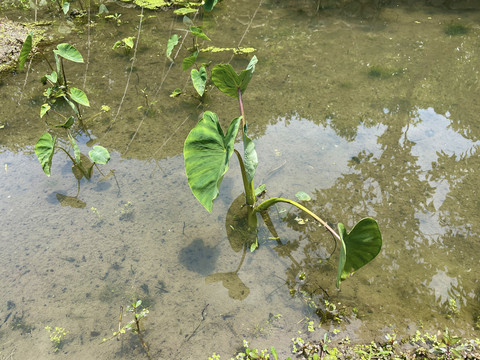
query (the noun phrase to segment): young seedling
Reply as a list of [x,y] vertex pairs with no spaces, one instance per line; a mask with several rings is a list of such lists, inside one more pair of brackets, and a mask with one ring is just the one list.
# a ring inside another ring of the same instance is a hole
[[[213,206],[213,202],[218,195],[220,186],[224,176],[229,167],[230,156],[235,153],[239,161],[244,188],[247,223],[250,231],[255,234],[257,227],[257,214],[260,213],[264,219],[269,220],[267,211],[271,206],[281,202],[290,204],[305,212],[317,221],[331,233],[339,245],[340,253],[336,283],[338,288],[342,280],[374,259],[380,251],[382,244],[382,238],[377,222],[371,218],[365,218],[356,224],[349,234],[342,223],[338,223],[338,233],[325,221],[298,202],[289,199],[274,197],[257,204],[257,195],[261,189],[255,190],[253,181],[258,163],[254,142],[247,135],[247,123],[243,106],[242,97],[253,75],[257,59],[254,55],[246,69],[237,74],[230,64],[216,65],[212,70],[211,78],[215,86],[224,93],[237,99],[240,107],[240,116],[232,120],[226,133],[223,132],[216,114],[207,110],[195,127],[191,130],[184,143],[184,149],[185,169],[189,185],[194,195],[203,206],[211,213]],[[244,152],[243,156],[234,148],[235,140],[240,128],[242,133]],[[255,241],[251,246],[252,251],[257,247],[259,242]],[[272,236],[276,237],[276,233],[272,232]],[[270,232],[274,230],[269,226]]]
[[145,342],[144,335],[141,325],[142,320],[146,318],[149,312],[148,309],[141,307],[143,301],[139,300],[127,307],[126,312],[133,314],[133,319],[129,321],[126,325],[122,326],[123,314],[123,306],[120,307],[120,313],[119,320],[118,331],[115,331],[111,337],[103,339],[100,344],[104,343],[130,331],[137,334],[140,342],[147,355],[148,359],[151,359],[149,348],[149,345]]

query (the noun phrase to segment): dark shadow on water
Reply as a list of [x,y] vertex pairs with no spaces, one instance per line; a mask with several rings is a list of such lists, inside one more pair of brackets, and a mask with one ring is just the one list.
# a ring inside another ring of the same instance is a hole
[[191,244],[181,250],[178,257],[180,263],[185,266],[189,270],[198,273],[205,276],[211,274],[215,270],[216,264],[219,254],[219,250],[214,247],[206,246],[202,239],[195,239]]

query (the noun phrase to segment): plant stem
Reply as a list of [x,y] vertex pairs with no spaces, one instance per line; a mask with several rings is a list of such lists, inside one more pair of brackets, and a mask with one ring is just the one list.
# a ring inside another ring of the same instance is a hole
[[242,130],[245,126],[246,122],[243,105],[242,96],[240,87],[238,87],[238,97],[240,109],[241,114],[242,118]]
[[298,203],[292,200],[283,198],[278,198],[274,197],[264,201],[255,208],[256,211],[261,212],[266,211],[268,208],[276,203],[281,202],[287,203],[295,206],[308,214],[316,220],[328,230],[338,241],[342,242],[342,240],[338,234],[323,220],[311,211],[305,207]]
[[244,187],[245,192],[246,204],[250,206],[254,206],[256,201],[255,196],[255,191],[253,183],[253,180],[249,183],[247,179],[246,173],[244,165],[243,160],[239,152],[235,149],[233,150],[236,154],[239,161],[240,166],[241,170]]

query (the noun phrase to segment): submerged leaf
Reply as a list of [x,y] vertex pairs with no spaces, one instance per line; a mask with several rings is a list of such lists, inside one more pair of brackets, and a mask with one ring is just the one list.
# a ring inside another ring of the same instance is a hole
[[18,70],[22,70],[32,48],[33,38],[33,32],[30,32],[27,36],[22,46],[18,60]]
[[202,118],[190,132],[185,141],[184,148],[184,155],[185,167],[188,183],[194,195],[203,206],[211,213],[214,199],[218,196],[219,188],[225,174],[229,167],[229,161],[234,149],[234,142],[239,128],[241,117],[233,119],[225,135],[219,123],[217,115],[207,110]]
[[207,80],[207,74],[206,70],[204,66],[203,66],[199,69],[201,70],[193,69],[192,68],[191,75],[192,81],[195,89],[200,96],[203,96],[204,93]]
[[173,34],[169,39],[167,45],[167,47],[166,54],[169,59],[174,48],[178,43],[179,41],[179,37],[177,34]]
[[295,194],[298,200],[303,201],[310,201],[311,199],[311,198],[307,193],[303,191],[300,191]]
[[35,152],[44,172],[48,176],[50,176],[50,172],[52,163],[52,159],[55,149],[56,137],[53,137],[47,132],[40,137],[35,146]]
[[375,258],[381,250],[382,242],[382,237],[377,222],[371,218],[364,218],[357,223],[349,234],[342,223],[338,223],[339,234],[342,240],[342,244],[340,257],[337,276],[337,287],[339,287],[341,281],[345,279],[350,274],[352,274]]

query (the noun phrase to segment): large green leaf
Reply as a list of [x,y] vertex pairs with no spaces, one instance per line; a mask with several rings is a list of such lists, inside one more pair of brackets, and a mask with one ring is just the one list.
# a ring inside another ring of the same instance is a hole
[[81,90],[77,88],[73,88],[73,87],[69,89],[69,94],[71,99],[81,105],[89,107],[90,106],[89,101],[85,93]]
[[79,63],[83,63],[83,58],[79,51],[73,46],[67,43],[64,43],[57,45],[57,49],[53,51],[55,54],[64,58],[71,61]]
[[27,36],[23,44],[18,60],[18,70],[22,70],[32,48],[33,38],[33,34],[31,31]]
[[230,158],[234,150],[234,143],[239,127],[241,118],[235,118],[231,123],[225,136],[219,123],[217,115],[214,112],[206,111],[202,118],[190,132],[185,141],[184,148],[184,153],[185,169],[189,185],[194,195],[203,206],[211,213],[214,199],[218,196],[220,185],[224,175],[228,169]]
[[199,95],[203,96],[204,93],[207,80],[207,74],[206,70],[204,66],[203,66],[199,69],[201,70],[193,69],[191,71],[191,76],[194,87]]
[[95,163],[100,164],[106,164],[110,159],[110,155],[107,149],[101,146],[97,145],[96,146],[95,145],[91,151],[90,149],[89,155],[90,159]]
[[350,274],[352,274],[375,258],[381,250],[382,242],[382,237],[377,222],[371,218],[364,218],[357,223],[349,234],[342,223],[338,223],[339,234],[342,240],[341,252],[340,257],[337,276],[337,287],[339,287],[341,281],[345,279]]
[[35,146],[35,152],[44,172],[48,176],[50,176],[50,172],[51,168],[53,154],[55,149],[56,137],[53,137],[47,132],[40,137]]
[[245,124],[243,133],[244,151],[244,158],[243,160],[248,183],[252,182],[255,174],[258,163],[258,159],[256,151],[254,142],[247,136],[247,124]]

